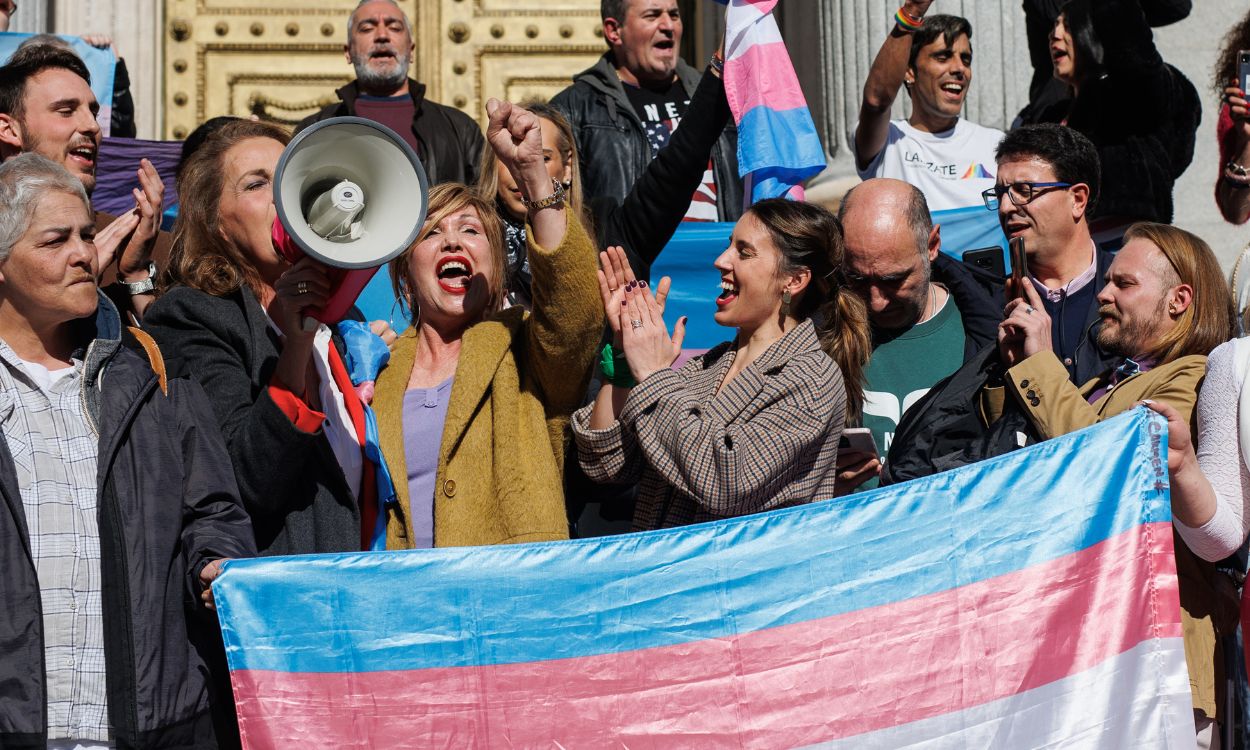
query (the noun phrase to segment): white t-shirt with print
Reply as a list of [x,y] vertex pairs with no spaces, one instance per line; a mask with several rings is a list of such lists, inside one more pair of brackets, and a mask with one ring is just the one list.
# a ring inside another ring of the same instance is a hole
[[901,119],[890,121],[886,145],[867,168],[858,172],[861,179],[883,177],[903,180],[919,188],[924,194],[930,210],[935,211],[983,205],[981,193],[995,184],[996,169],[995,150],[1005,133],[960,118],[952,129],[937,134],[920,131]]

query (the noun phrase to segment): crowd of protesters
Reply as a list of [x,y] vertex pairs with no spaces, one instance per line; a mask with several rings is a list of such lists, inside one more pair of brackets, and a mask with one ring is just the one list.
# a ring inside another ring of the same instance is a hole
[[[333,294],[333,277],[311,258],[291,263],[275,248],[273,178],[291,133],[255,119],[213,118],[187,139],[176,179],[181,202],[172,236],[159,231],[164,184],[147,160],[135,176],[135,209],[113,217],[91,211],[101,133],[87,67],[55,37],[22,45],[0,72],[0,497],[0,747],[235,747],[238,742],[211,590],[225,560],[253,556],[542,542],[601,532],[578,524],[587,501],[622,506],[635,531],[666,528],[783,508],[926,476],[1044,441],[1143,405],[1166,417],[1180,593],[1199,747],[1219,747],[1225,702],[1221,639],[1235,628],[1237,603],[1216,564],[1238,551],[1250,533],[1250,357],[1233,292],[1204,240],[1173,226],[1173,185],[1192,159],[1201,110],[1198,89],[1157,53],[1150,27],[1183,20],[1190,3],[1135,0],[1024,3],[1036,76],[1029,105],[1007,133],[962,118],[973,79],[973,29],[965,18],[928,13],[933,0],[905,0],[869,71],[853,140],[861,183],[844,196],[837,215],[815,204],[769,199],[744,208],[720,49],[700,74],[678,57],[683,28],[675,0],[603,0],[604,56],[549,103],[489,101],[485,134],[471,117],[431,101],[409,73],[413,29],[394,0],[362,0],[351,14],[345,52],[357,78],[301,126],[342,114],[370,118],[392,129],[415,151],[432,183],[424,226],[388,270],[396,300],[412,325],[399,337],[383,323],[367,329],[389,361],[368,390],[352,376],[353,349],[340,329],[303,318]],[[727,248],[707,260],[721,278],[713,314],[727,341],[684,360],[685,320],[665,314],[671,283],[649,270],[682,221],[737,221]],[[1214,80],[1222,98],[1217,204],[1231,222],[1250,218],[1250,104],[1234,53],[1250,47],[1250,14],[1229,32]],[[1024,240],[1026,266],[1007,278],[957,259],[932,212],[973,206],[995,212],[1006,237]],[[911,97],[910,117],[889,119],[901,88]]]

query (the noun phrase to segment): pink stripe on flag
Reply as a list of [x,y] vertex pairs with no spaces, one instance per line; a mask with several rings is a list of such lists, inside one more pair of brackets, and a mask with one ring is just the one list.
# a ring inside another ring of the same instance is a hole
[[[949,714],[1016,695],[1090,669],[1151,639],[1181,637],[1171,523],[1142,525],[1078,553],[964,587],[888,605],[742,635],[645,650],[554,661],[398,672],[309,674],[239,671],[232,675],[245,746],[256,749],[312,742],[329,747],[437,746],[442,747],[800,747]],[[1142,691],[1154,691],[1153,680],[1143,680]],[[1131,694],[1115,697],[1131,704]]]
[[742,115],[758,106],[764,106],[779,112],[807,107],[806,101],[790,61],[785,45],[779,44],[751,46],[739,57],[726,61],[725,66],[726,95],[733,113],[740,120]]
[[752,7],[762,14],[766,14],[772,11],[780,0],[731,0],[731,4],[736,7],[745,6]]

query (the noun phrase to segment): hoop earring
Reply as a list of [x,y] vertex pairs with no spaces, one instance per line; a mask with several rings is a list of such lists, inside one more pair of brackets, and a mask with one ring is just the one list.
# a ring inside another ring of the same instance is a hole
[[399,311],[402,316],[407,319],[409,325],[415,326],[417,322],[418,312],[414,305],[409,299],[406,288],[397,296],[391,306],[388,323],[393,330],[398,330],[395,324],[396,307],[398,306]]

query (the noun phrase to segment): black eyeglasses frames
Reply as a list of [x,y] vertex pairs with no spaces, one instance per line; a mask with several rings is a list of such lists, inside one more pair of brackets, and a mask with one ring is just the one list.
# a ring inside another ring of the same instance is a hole
[[1072,183],[1064,182],[1043,182],[1022,181],[1001,185],[997,185],[982,192],[983,200],[987,209],[993,211],[998,209],[1002,197],[1005,193],[1014,205],[1019,206],[1028,204],[1044,193],[1052,189],[1072,187]]

